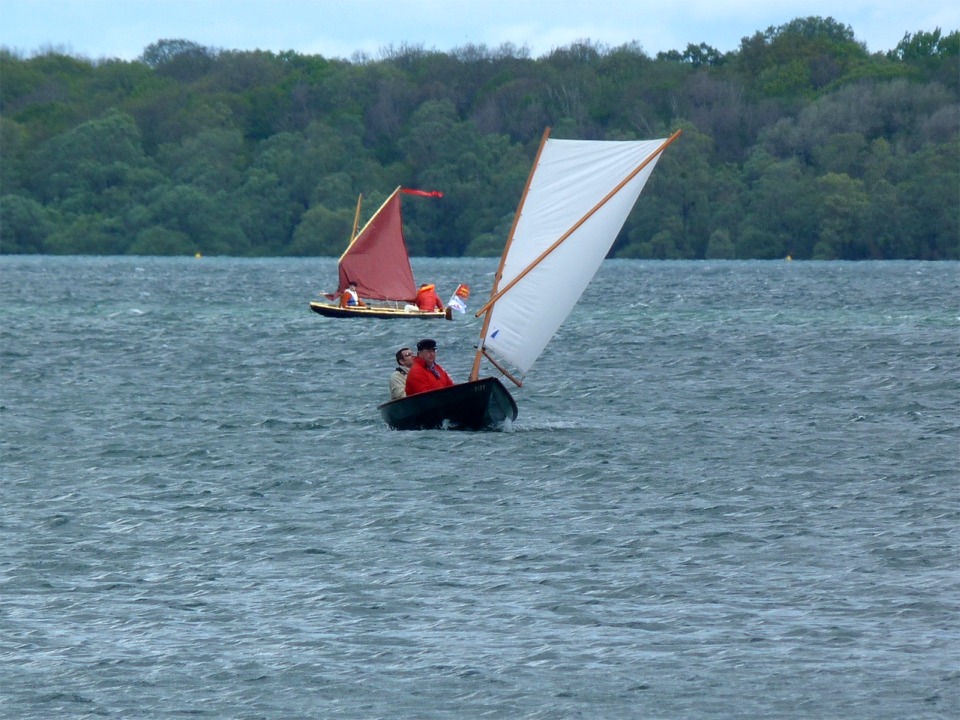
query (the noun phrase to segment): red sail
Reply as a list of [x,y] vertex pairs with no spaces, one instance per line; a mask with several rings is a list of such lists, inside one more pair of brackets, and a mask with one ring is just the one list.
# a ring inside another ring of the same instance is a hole
[[395,191],[368,222],[341,257],[339,264],[339,281],[338,292],[342,292],[352,282],[356,283],[357,293],[362,298],[412,302],[417,294],[402,227],[402,220],[399,193]]

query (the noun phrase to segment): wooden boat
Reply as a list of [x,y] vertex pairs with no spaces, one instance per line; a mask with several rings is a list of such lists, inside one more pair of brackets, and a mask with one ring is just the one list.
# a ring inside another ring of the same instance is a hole
[[[311,301],[310,309],[326,317],[336,318],[425,319],[452,319],[452,314],[443,310],[424,312],[413,306],[417,293],[403,231],[400,198],[401,193],[430,197],[442,197],[442,193],[397,187],[358,233],[362,194],[358,199],[350,243],[338,261],[338,287],[335,293],[325,294],[331,302]],[[351,284],[355,285],[356,291],[365,305],[342,307],[335,301]]]
[[327,317],[338,318],[368,318],[391,319],[398,318],[443,319],[452,320],[452,311],[449,307],[442,311],[426,312],[382,305],[370,305],[362,307],[341,307],[335,304],[312,301],[310,305],[311,310]]
[[488,377],[387,402],[380,406],[381,415],[390,427],[400,430],[445,429],[477,430],[494,428],[507,421],[516,419],[518,411],[516,403],[501,381],[496,378]]
[[[470,392],[495,378],[479,379],[481,363],[484,358],[501,374],[520,388],[523,378],[572,309],[600,267],[664,150],[679,137],[680,131],[665,139],[646,141],[586,141],[549,139],[549,127],[544,133],[497,270],[489,300],[475,314],[484,317],[469,382],[397,400],[379,406],[383,420],[392,428],[444,427],[448,424],[471,429],[492,429],[518,416],[516,405],[506,388],[497,380],[498,390]],[[461,422],[467,416],[472,422]]]

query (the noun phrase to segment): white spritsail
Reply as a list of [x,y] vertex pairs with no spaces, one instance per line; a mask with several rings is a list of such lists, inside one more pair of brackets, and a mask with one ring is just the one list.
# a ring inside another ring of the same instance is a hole
[[514,368],[522,376],[532,366],[587,287],[611,247],[664,149],[679,135],[679,131],[669,138],[649,141],[579,141],[544,139],[520,204],[489,301],[476,315],[486,314],[472,377],[476,377],[482,353],[517,383],[500,361]]

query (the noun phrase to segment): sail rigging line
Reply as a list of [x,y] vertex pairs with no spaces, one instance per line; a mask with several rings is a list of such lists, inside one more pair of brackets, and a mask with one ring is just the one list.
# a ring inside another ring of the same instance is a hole
[[[481,347],[479,352],[482,352],[483,356],[500,372],[518,387],[522,387],[522,380],[517,378],[493,357],[485,348]],[[471,378],[471,381],[477,379],[479,378]]]
[[[529,189],[534,177],[551,130],[549,126],[544,130],[539,147],[522,193],[519,205],[509,232],[508,236],[494,279],[490,300],[475,314],[476,318],[491,305],[497,291],[510,245],[512,244],[516,228],[519,222]],[[470,382],[479,379],[479,368],[482,355],[490,359],[483,346],[483,340],[486,336],[491,316],[486,313],[480,331],[480,341],[469,378]],[[495,362],[493,364],[520,387],[520,383]]]
[[498,290],[491,294],[491,298],[475,313],[476,318],[488,311],[491,306],[521,280],[564,242],[580,227],[598,211],[651,162],[656,158],[681,134],[682,130],[678,130],[667,139],[636,168],[578,221],[558,239],[546,249],[510,282],[502,290]]

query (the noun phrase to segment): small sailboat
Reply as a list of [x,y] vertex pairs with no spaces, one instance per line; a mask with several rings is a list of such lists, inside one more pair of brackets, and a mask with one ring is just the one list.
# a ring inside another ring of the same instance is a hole
[[492,429],[518,417],[517,403],[497,377],[480,378],[481,363],[484,358],[503,376],[518,386],[588,286],[610,249],[664,150],[681,135],[679,130],[668,138],[646,141],[586,141],[549,139],[549,127],[544,133],[497,270],[489,300],[475,314],[484,317],[469,382],[410,396],[379,405],[382,418],[393,429],[425,429],[447,427],[457,429]]
[[[326,317],[343,318],[382,318],[453,319],[450,309],[421,311],[413,305],[417,292],[403,231],[400,198],[401,193],[430,197],[442,197],[442,193],[397,187],[358,233],[362,194],[358,199],[350,243],[338,261],[338,291],[326,295],[331,302],[312,301],[310,309]],[[360,299],[373,302],[347,306],[333,301],[347,291],[352,285]]]

